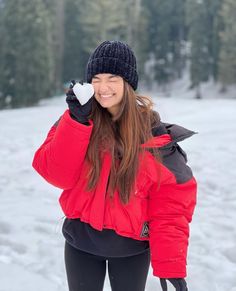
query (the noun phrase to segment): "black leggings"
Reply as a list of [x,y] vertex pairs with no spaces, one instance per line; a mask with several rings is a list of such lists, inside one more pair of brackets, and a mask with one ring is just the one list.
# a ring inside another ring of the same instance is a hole
[[106,273],[106,261],[108,261],[108,272],[111,288],[112,291],[144,291],[150,263],[150,256],[149,251],[133,256],[116,258],[108,258],[87,253],[76,249],[66,242],[65,245],[65,262],[69,291],[102,291]]

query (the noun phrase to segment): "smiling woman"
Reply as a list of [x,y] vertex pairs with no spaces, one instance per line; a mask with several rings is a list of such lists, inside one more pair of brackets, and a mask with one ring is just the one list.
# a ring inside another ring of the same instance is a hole
[[33,166],[50,184],[63,189],[59,201],[66,218],[63,225],[63,233],[66,240],[65,247],[65,261],[69,291],[102,291],[108,262],[108,273],[112,291],[144,291],[151,258],[154,276],[161,278],[161,287],[166,290],[166,279],[179,291],[187,291],[186,277],[186,262],[190,224],[196,201],[196,183],[191,170],[187,165],[187,156],[176,142],[191,136],[193,132],[182,127],[161,122],[158,113],[153,111],[151,99],[137,94],[138,78],[135,55],[128,45],[119,41],[105,41],[96,48],[89,58],[86,71],[88,85],[81,85],[94,88],[88,95],[89,100],[83,104],[79,91],[81,87],[72,82],[65,98],[69,108],[51,129],[45,141],[35,154]]
[[108,111],[114,116],[118,113],[120,104],[123,98],[124,92],[124,81],[122,77],[117,75],[102,73],[104,74],[99,74],[95,75],[92,79],[92,84],[94,88],[95,92],[95,97],[98,102],[103,108],[107,108]]

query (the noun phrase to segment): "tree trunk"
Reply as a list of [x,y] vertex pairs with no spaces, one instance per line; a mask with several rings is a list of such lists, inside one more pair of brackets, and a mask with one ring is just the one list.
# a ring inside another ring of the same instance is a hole
[[64,0],[57,0],[56,5],[56,18],[55,16],[56,21],[55,30],[56,28],[55,35],[55,62],[56,60],[55,67],[55,79],[56,89],[60,91],[62,86],[62,72],[64,48]]

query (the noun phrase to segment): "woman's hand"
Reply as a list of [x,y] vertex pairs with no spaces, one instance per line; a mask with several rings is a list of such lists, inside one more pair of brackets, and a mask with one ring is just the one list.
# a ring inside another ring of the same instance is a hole
[[[75,120],[83,124],[89,124],[88,119],[92,109],[92,102],[93,98],[90,98],[87,103],[86,103],[83,105],[82,106],[74,93],[73,88],[76,83],[75,80],[71,80],[71,82],[68,90],[66,94],[66,101],[68,105],[70,112],[71,117]],[[83,85],[83,82],[78,82],[82,85]]]
[[167,288],[167,284],[166,280],[167,280],[174,286],[176,291],[188,291],[187,284],[184,278],[160,278],[160,280],[161,286],[163,291],[167,291],[168,290]]

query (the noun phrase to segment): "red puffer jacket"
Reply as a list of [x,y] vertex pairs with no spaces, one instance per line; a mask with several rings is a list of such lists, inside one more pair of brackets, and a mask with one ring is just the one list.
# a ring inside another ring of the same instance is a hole
[[[186,164],[186,155],[177,143],[194,133],[176,125],[162,124],[161,131],[148,142],[141,146],[145,147],[145,152],[140,159],[140,166],[137,176],[135,189],[127,206],[122,204],[116,191],[112,200],[106,194],[107,185],[111,166],[111,157],[109,153],[104,153],[100,177],[96,188],[90,192],[86,191],[87,181],[86,176],[88,165],[85,159],[86,153],[93,127],[92,121],[89,126],[78,123],[71,118],[68,109],[60,119],[59,123],[54,125],[49,132],[47,138],[35,154],[33,165],[37,172],[53,185],[63,189],[59,202],[67,218],[79,218],[84,222],[88,223],[94,228],[98,230],[105,228],[116,230],[117,234],[139,240],[150,240],[151,260],[155,276],[166,278],[181,278],[186,276],[186,261],[189,232],[189,227],[196,201],[196,182],[190,169]],[[157,162],[151,153],[152,147],[159,147],[162,157],[162,162]]]

